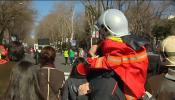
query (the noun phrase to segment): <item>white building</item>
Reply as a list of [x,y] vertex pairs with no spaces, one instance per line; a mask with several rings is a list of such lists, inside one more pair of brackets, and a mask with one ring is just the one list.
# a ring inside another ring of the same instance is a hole
[[175,15],[172,15],[168,16],[168,20],[169,19],[175,18]]

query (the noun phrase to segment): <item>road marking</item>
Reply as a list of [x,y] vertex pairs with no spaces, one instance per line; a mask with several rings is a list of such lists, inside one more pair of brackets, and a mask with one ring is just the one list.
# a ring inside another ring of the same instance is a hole
[[69,72],[64,72],[65,78],[65,80],[67,80],[70,74]]

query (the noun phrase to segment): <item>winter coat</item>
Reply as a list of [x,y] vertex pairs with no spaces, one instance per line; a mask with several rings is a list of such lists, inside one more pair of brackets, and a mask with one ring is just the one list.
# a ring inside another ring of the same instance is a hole
[[[13,67],[10,77],[9,85],[7,89],[5,94],[1,100],[43,100],[41,96],[38,93],[38,88],[36,75],[36,71],[38,70],[36,66],[34,66],[31,62],[24,60],[17,62]],[[11,66],[7,66],[5,67],[9,67]]]
[[72,50],[70,50],[69,53],[69,57],[74,58],[75,56],[75,52]]
[[168,73],[164,74],[164,73],[159,75],[153,76],[148,79],[148,82],[150,86],[151,90],[150,92],[152,93],[154,99],[155,98],[157,100],[175,100],[175,70],[169,68],[168,71]]
[[[60,100],[61,91],[64,81],[64,73],[60,71],[55,68],[47,67],[49,66],[45,66],[41,68],[40,69],[37,73],[39,86],[40,90],[40,93],[44,99],[45,100],[47,100],[48,95],[47,95],[48,93],[49,92],[49,100]],[[48,76],[49,78],[49,83],[48,81]],[[48,82],[49,84],[49,88],[48,87]],[[50,74],[50,75],[48,74],[49,72]],[[50,90],[48,92],[48,89]]]
[[116,74],[112,71],[100,70],[92,70],[94,71],[90,71],[90,73],[88,75],[88,79],[90,86],[90,91],[91,91],[89,95],[89,100],[125,100],[125,94],[123,92],[123,84],[121,80],[118,76],[119,75],[114,75]]

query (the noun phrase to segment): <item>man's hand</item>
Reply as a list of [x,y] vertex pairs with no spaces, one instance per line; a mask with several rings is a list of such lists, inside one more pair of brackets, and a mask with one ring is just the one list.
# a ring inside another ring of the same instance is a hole
[[88,94],[90,90],[89,87],[89,83],[87,83],[89,82],[85,83],[79,86],[78,93],[78,95],[84,95]]

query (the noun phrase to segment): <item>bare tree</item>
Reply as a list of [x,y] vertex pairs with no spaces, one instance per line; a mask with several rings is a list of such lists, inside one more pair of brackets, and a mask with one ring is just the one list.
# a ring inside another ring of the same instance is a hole
[[153,24],[158,22],[164,14],[164,13],[170,5],[170,2],[168,1],[161,1],[143,0],[141,1],[135,1],[135,2],[133,1],[130,7],[130,9],[129,9],[125,12],[127,17],[129,21],[129,23],[130,31],[131,31],[135,34],[142,36],[148,37],[150,38],[154,36],[151,33],[152,28]]
[[130,7],[131,1],[123,0],[92,0],[94,1],[90,0],[86,0],[86,1],[83,0],[81,1],[82,3],[85,7],[85,11],[86,23],[85,21],[86,25],[86,29],[85,29],[87,33],[92,33],[94,27],[93,26],[100,15],[103,11],[110,8],[114,8],[124,11],[128,10]]
[[145,0],[131,0],[133,1],[127,0],[90,0],[84,1],[82,0],[82,2],[85,7],[87,22],[89,26],[89,28],[86,27],[86,31],[89,32],[88,30],[92,30],[91,26],[92,27],[96,19],[97,19],[101,12],[102,12],[107,9],[111,8],[115,8],[120,10],[124,12],[128,20],[129,24],[129,28],[131,32],[137,35],[142,36],[151,40],[152,42],[154,35],[151,33],[152,27],[155,23],[159,23],[160,19],[167,14],[164,12],[167,12],[169,7],[173,1],[169,0],[170,1],[163,1]]
[[76,27],[73,25],[72,27],[72,20],[73,14],[72,12],[74,7],[73,5],[68,7],[67,6],[67,5],[63,3],[60,3],[55,6],[55,10],[53,11],[42,20],[36,30],[37,30],[36,33],[38,34],[38,38],[44,38],[49,37],[49,38],[53,44],[58,47],[58,43],[61,43],[61,45],[64,43],[68,42],[68,40],[70,40],[72,32],[72,28]]
[[31,1],[0,1],[0,14],[1,12],[0,17],[0,41],[2,44],[2,40],[5,32],[10,34],[9,35],[11,36],[11,34],[15,34],[22,37],[20,38],[23,39],[23,36],[28,33],[31,29],[31,28],[33,21],[34,10],[32,9],[31,8]]
[[125,6],[125,10],[128,7],[128,10],[130,6],[127,6],[126,7],[126,3],[127,1],[129,5],[130,4],[129,2],[131,1],[121,0],[88,0],[84,1],[84,0],[81,1],[82,3],[85,7],[85,31],[87,35],[86,37],[90,36],[93,32],[95,28],[94,29],[94,24],[96,24],[96,22],[99,17],[104,10],[111,8],[116,8],[122,10],[123,10]]

